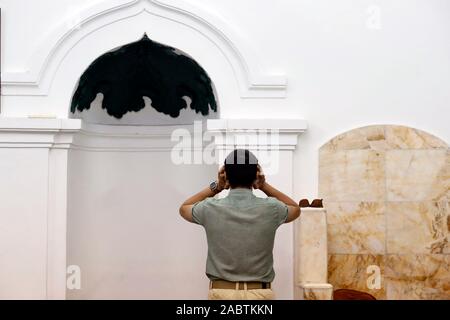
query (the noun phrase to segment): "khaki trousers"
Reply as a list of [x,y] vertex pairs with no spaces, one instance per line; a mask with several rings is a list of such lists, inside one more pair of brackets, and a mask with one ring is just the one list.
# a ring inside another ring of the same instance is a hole
[[238,283],[236,283],[236,289],[218,289],[212,288],[212,284],[210,281],[210,286],[208,296],[208,300],[274,300],[275,296],[272,289],[255,289],[247,290],[247,283],[244,282],[244,290],[238,290]]

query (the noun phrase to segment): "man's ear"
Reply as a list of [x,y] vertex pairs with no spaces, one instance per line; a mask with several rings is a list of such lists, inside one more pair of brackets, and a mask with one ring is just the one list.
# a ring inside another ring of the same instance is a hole
[[227,178],[226,173],[225,171],[224,173],[224,177],[226,182],[225,187],[225,189],[229,189],[230,188],[230,184]]

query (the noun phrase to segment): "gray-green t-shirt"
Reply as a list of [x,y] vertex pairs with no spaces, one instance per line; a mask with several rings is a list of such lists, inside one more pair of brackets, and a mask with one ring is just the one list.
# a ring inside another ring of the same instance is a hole
[[289,210],[285,204],[272,197],[262,198],[256,197],[250,189],[231,189],[229,195],[222,199],[208,198],[195,204],[192,210],[193,221],[205,228],[208,246],[208,254],[206,266],[206,274],[211,281],[219,279],[238,282],[251,281],[272,282],[275,276],[273,268],[273,250],[275,234],[278,227],[286,221]]

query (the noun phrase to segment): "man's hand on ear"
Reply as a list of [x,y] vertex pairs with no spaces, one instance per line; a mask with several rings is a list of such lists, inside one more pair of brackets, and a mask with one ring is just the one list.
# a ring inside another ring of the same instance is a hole
[[194,206],[197,202],[201,201],[209,197],[214,197],[218,193],[225,189],[227,189],[230,187],[228,182],[226,178],[225,168],[223,165],[218,172],[217,187],[214,191],[209,186],[193,196],[187,199],[181,206],[179,210],[181,216],[189,222],[193,222],[192,210]]
[[225,189],[229,189],[229,183],[226,177],[225,167],[223,166],[222,166],[219,171],[218,174],[218,178],[217,182],[218,186],[217,188],[218,192],[220,192]]
[[256,189],[262,189],[264,186],[266,182],[265,180],[265,176],[262,170],[262,169],[258,163],[257,168],[257,176],[255,181],[253,184],[253,188]]
[[288,209],[288,215],[286,221],[286,223],[290,222],[294,220],[300,216],[300,208],[296,202],[292,199],[266,182],[264,172],[263,174],[262,169],[258,164],[257,171],[257,177],[252,188],[259,189],[267,195],[267,196],[275,198],[287,205]]

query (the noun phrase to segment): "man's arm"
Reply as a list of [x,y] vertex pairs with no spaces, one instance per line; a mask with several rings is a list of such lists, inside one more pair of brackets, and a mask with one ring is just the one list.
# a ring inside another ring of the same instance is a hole
[[288,206],[288,215],[285,223],[288,223],[295,220],[296,219],[300,216],[300,208],[294,200],[289,197],[266,182],[265,182],[263,186],[259,189],[262,191],[269,197],[273,197],[284,203]]
[[192,211],[194,205],[198,202],[210,197],[213,197],[220,192],[228,187],[226,180],[225,170],[223,166],[218,173],[217,186],[216,190],[212,190],[208,187],[199,192],[193,196],[187,199],[180,207],[179,211],[181,216],[189,222],[193,222]]
[[203,200],[209,197],[212,197],[219,193],[218,191],[213,191],[208,187],[207,187],[193,196],[187,199],[181,206],[179,210],[181,216],[186,220],[190,222],[193,222],[192,211],[193,206],[198,202]]
[[288,196],[275,188],[266,182],[265,177],[260,166],[258,165],[257,179],[253,186],[255,189],[259,189],[264,192],[267,196],[275,198],[282,202],[288,206],[288,215],[285,223],[288,223],[296,219],[300,216],[300,208],[296,202]]

